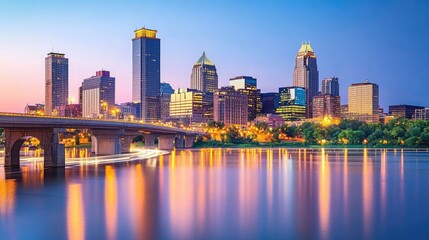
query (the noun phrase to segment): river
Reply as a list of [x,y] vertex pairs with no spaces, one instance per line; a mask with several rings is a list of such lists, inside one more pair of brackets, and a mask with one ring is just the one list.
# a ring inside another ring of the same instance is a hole
[[68,159],[66,169],[43,169],[43,159],[34,155],[21,161],[21,168],[9,169],[0,166],[0,239],[269,239],[425,239],[429,239],[429,152],[423,150],[301,149],[267,149],[251,148],[247,149],[202,149],[174,151],[170,153],[158,152],[142,152],[137,155],[92,158],[78,151],[79,158]]

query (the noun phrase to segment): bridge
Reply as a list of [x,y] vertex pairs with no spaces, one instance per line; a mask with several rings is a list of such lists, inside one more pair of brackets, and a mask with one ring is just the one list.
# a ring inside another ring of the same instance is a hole
[[77,118],[70,118],[46,116],[37,116],[21,114],[4,113],[0,113],[0,128],[4,129],[5,136],[4,157],[4,167],[14,167],[19,166],[20,150],[23,144],[28,138],[33,137],[38,139],[44,152],[44,167],[65,167],[65,146],[59,142],[58,134],[66,131],[66,129],[88,129],[91,133],[92,152],[98,155],[110,155],[130,152],[131,143],[134,137],[140,135],[144,135],[145,147],[150,148],[155,148],[155,140],[158,139],[158,149],[165,150],[172,150],[175,148],[187,148],[192,147],[195,138],[200,132],[192,131],[179,128],[160,125],[126,121],[120,120],[108,120]]

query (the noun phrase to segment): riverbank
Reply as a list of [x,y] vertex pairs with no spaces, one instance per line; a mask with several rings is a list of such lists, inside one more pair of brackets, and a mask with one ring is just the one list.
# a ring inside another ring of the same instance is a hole
[[194,148],[271,148],[275,147],[288,148],[304,148],[319,149],[323,148],[334,149],[391,149],[407,149],[411,150],[416,149],[429,149],[429,146],[420,146],[412,147],[389,145],[374,145],[374,146],[362,144],[356,145],[344,145],[346,144],[338,145],[339,144],[334,145],[330,144],[324,145],[320,145],[308,144],[301,142],[290,142],[268,143],[260,143],[256,142],[248,143],[241,143],[237,144],[231,143],[224,143],[216,141],[205,141],[201,142],[194,143]]

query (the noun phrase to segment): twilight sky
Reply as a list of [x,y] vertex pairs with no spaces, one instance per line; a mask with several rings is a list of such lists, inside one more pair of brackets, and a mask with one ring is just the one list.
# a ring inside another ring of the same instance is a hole
[[340,81],[341,104],[347,104],[347,87],[352,83],[361,82],[367,79],[380,85],[380,104],[385,108],[392,104],[413,104],[429,106],[429,79],[427,63],[429,52],[429,0],[324,0],[290,1],[218,0],[214,1],[196,0],[107,1],[91,0],[58,1],[50,0],[0,0],[0,111],[23,112],[25,105],[44,102],[44,59],[49,51],[63,52],[69,59],[69,95],[78,98],[78,88],[83,80],[101,69],[109,70],[116,79],[116,98],[118,103],[131,100],[131,40],[135,29],[142,27],[156,29],[161,40],[161,81],[168,82],[175,88],[189,87],[192,65],[204,51],[217,67],[220,86],[228,85],[228,79],[238,75],[249,75],[257,78],[262,92],[277,91],[279,87],[292,85],[292,76],[295,55],[304,39],[310,41],[317,57],[320,77],[337,76]]

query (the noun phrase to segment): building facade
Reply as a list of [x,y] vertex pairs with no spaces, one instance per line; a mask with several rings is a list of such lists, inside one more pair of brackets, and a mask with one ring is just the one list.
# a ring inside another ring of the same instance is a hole
[[59,109],[64,109],[68,102],[68,83],[69,77],[68,60],[65,56],[65,54],[59,53],[55,53],[51,52],[45,59],[45,108],[44,115],[59,115]]
[[169,83],[162,82],[160,86],[160,117],[163,122],[165,120],[170,117],[169,116],[170,107],[171,95],[172,94],[174,93],[174,90]]
[[195,89],[202,92],[213,92],[218,89],[218,77],[216,67],[214,63],[207,58],[207,57],[204,51],[203,54],[197,61],[193,66],[191,77],[191,89]]
[[38,116],[44,115],[45,106],[44,104],[40,104],[30,105],[27,104],[25,107],[24,112],[25,114],[34,115],[40,115]]
[[266,122],[268,125],[268,127],[275,128],[283,126],[285,122],[283,118],[281,116],[274,114],[268,114],[265,116],[258,116],[254,121],[254,123],[259,122]]
[[415,112],[413,119],[416,120],[429,120],[429,108],[425,108],[423,109],[416,109]]
[[316,57],[312,48],[309,42],[307,43],[304,42],[298,52],[295,60],[295,64],[293,76],[293,86],[300,87],[304,88],[306,92],[306,118],[312,118],[312,101],[313,97],[318,95],[319,89],[319,73],[317,67],[317,62]]
[[414,113],[415,115],[415,110],[420,109],[426,109],[424,108],[426,107],[401,104],[402,105],[390,105],[389,108],[389,114],[397,118],[402,118],[413,119]]
[[272,93],[261,93],[261,98],[262,108],[261,112],[265,114],[272,114],[276,113],[276,110],[279,104],[279,93],[275,92],[270,92]]
[[102,70],[96,72],[96,76],[93,76],[84,80],[81,87],[82,91],[82,117],[88,118],[92,118],[105,117],[110,116],[110,111],[115,105],[115,78],[110,76],[110,72]]
[[223,87],[214,92],[214,120],[218,122],[222,122],[226,125],[246,125],[248,121],[248,97],[236,90],[231,86],[227,87]]
[[212,94],[206,94],[200,91],[193,89],[181,88],[176,90],[171,95],[169,120],[182,123],[186,125],[196,125],[204,123],[212,119],[209,119],[210,115],[207,111],[210,111],[209,106],[213,101]]
[[160,39],[156,37],[157,32],[158,31],[144,28],[134,31],[135,37],[132,41],[132,71],[133,81],[132,86],[133,90],[132,95],[133,102],[141,106],[137,117],[146,122],[157,122],[160,118]]
[[255,119],[257,115],[261,113],[262,109],[261,94],[260,89],[257,89],[257,79],[249,76],[237,76],[239,77],[231,78],[229,81],[230,86],[234,87],[234,89],[247,96],[248,98],[248,121],[251,121]]
[[334,96],[339,96],[339,82],[337,77],[332,77],[328,78],[324,78],[322,81],[322,86],[321,91],[322,95],[326,95],[328,94]]
[[279,89],[279,105],[276,111],[277,115],[279,115],[286,121],[298,121],[306,119],[306,105],[307,107],[306,100],[307,100],[306,95],[306,90],[301,87],[283,87]]
[[379,85],[365,81],[364,83],[360,83],[352,84],[348,89],[348,118],[354,119],[367,122],[379,122]]
[[327,94],[323,95],[313,96],[313,118],[323,118],[327,116],[334,118],[340,118],[341,116],[340,100],[340,96],[334,96],[330,94]]

